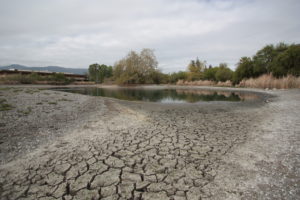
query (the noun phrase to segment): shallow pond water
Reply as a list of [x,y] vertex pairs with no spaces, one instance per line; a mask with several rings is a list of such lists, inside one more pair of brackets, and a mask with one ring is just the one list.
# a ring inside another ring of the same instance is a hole
[[114,98],[123,100],[136,101],[158,102],[165,103],[193,103],[203,101],[231,101],[235,102],[255,99],[259,98],[255,94],[251,93],[228,91],[207,90],[199,89],[153,89],[129,88],[105,88],[83,87],[79,87],[77,88],[71,87],[69,88],[50,88],[53,90],[82,94],[94,96],[98,96]]

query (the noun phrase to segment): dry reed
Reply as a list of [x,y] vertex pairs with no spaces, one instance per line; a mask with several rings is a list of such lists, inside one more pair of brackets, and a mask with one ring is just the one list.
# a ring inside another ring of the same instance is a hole
[[252,78],[244,80],[241,81],[238,86],[241,87],[245,87],[269,89],[275,89],[273,88],[280,89],[299,88],[300,88],[300,77],[296,77],[289,75],[285,77],[281,78],[276,78],[270,74],[266,74],[256,78]]
[[221,82],[217,82],[206,80],[190,81],[179,80],[176,84],[179,85],[197,86],[214,86],[227,87],[231,87],[232,85],[231,81]]
[[[289,75],[285,77],[281,78],[276,78],[270,74],[266,74],[256,78],[244,79],[237,85],[234,86],[239,87],[257,88],[270,89],[275,89],[273,88],[280,89],[300,88],[300,77],[297,77]],[[206,80],[192,81],[188,81],[180,80],[175,84],[179,85],[198,86],[214,86],[227,87],[231,87],[233,86],[231,81],[221,82],[217,82]]]

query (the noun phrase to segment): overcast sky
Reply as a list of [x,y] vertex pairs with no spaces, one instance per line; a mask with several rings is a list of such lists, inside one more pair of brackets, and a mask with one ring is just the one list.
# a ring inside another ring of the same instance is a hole
[[77,68],[86,68],[91,64],[96,62],[111,65],[125,56],[130,50],[139,51],[143,48],[149,48],[154,49],[159,63],[159,67],[164,72],[171,72],[181,70],[185,70],[190,60],[197,57],[201,60],[206,60],[208,64],[216,65],[224,61],[233,69],[241,56],[252,56],[259,49],[267,44],[282,42],[293,43],[300,43],[300,0],[294,0],[0,0],[0,65],[19,64],[34,66],[43,66],[54,65]]

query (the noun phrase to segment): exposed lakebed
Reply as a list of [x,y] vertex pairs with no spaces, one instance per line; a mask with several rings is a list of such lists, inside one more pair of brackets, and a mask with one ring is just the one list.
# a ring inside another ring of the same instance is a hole
[[[0,178],[0,199],[146,199],[158,199],[162,200],[183,199],[299,199],[299,152],[297,147],[300,125],[298,116],[300,95],[299,90],[278,91],[263,91],[234,88],[206,88],[221,95],[221,91],[232,91],[243,99],[246,95],[247,100],[241,103],[225,103],[173,104],[121,101],[117,101],[111,98],[100,98],[93,96],[49,90],[50,86],[35,88],[31,86],[17,86],[6,88],[0,86],[0,97],[13,107],[0,112]],[[197,88],[162,86],[144,86],[131,88],[149,90],[156,89],[161,90],[168,89],[203,94],[203,88]],[[248,100],[252,94],[258,96],[259,100]],[[111,91],[121,87],[110,86]],[[67,86],[78,88],[79,86]]]
[[256,94],[244,92],[212,90],[196,89],[147,89],[131,87],[106,88],[86,87],[72,87],[68,88],[66,87],[64,88],[51,88],[51,90],[55,90],[73,93],[76,93],[93,96],[98,96],[114,98],[123,100],[136,101],[156,102],[165,103],[194,103],[204,101],[231,101],[235,102],[249,100],[257,99],[258,97]]

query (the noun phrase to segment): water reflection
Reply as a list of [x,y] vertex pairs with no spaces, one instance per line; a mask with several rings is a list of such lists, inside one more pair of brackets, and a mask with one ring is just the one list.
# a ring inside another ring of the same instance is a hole
[[134,101],[146,101],[150,102],[173,103],[185,103],[183,102],[193,103],[201,101],[241,101],[249,99],[258,98],[252,94],[248,94],[229,91],[222,91],[186,89],[147,89],[125,88],[95,88],[87,87],[85,88],[81,87],[79,88],[54,88],[54,90],[58,90],[67,92],[84,94],[94,96],[99,96],[108,97],[125,100]]

